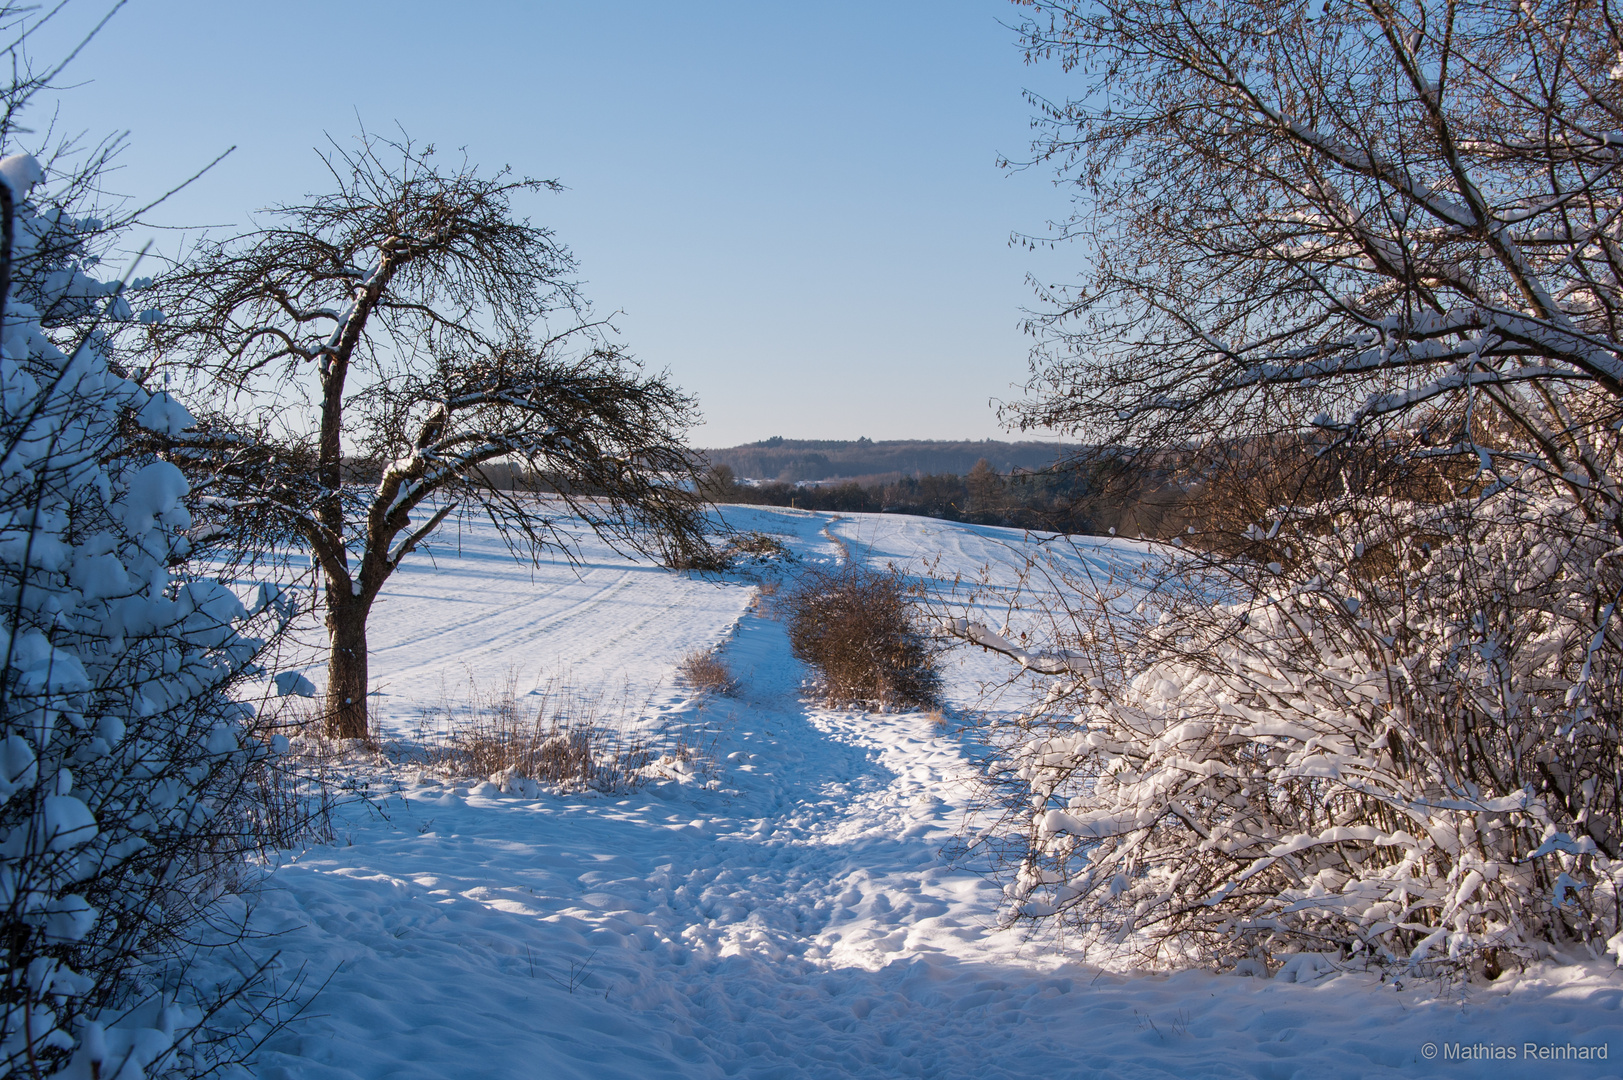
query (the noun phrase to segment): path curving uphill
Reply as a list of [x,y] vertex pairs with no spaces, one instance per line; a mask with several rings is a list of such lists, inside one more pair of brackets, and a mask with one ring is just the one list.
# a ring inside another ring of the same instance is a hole
[[[433,686],[433,649],[552,651],[665,688],[651,702],[665,722],[716,732],[717,785],[664,783],[625,797],[510,798],[489,786],[414,785],[382,815],[349,814],[334,845],[305,852],[276,871],[255,917],[264,950],[328,983],[306,1019],[270,1039],[258,1067],[264,1078],[689,1078],[1430,1076],[1420,1049],[1428,1040],[1593,1038],[1619,1022],[1623,984],[1595,969],[1551,969],[1465,1001],[1423,986],[1398,993],[1352,973],[1291,985],[1193,972],[1171,977],[1118,977],[1054,958],[995,926],[996,888],[941,858],[969,806],[971,762],[963,737],[919,714],[834,712],[806,703],[782,625],[751,608],[752,589],[664,574],[658,581],[604,556],[570,588],[522,589],[519,577],[500,578],[501,597],[480,599],[494,569],[441,558],[439,576],[411,578],[394,610],[409,622],[378,655],[401,725],[409,696]],[[838,541],[879,564],[944,549],[967,567],[1018,536],[964,531],[930,520],[739,511],[739,526],[774,532],[808,562],[832,561]],[[671,687],[671,669],[686,649],[716,643],[742,684],[738,697],[693,701]],[[1532,1076],[1502,1062],[1450,1063],[1448,1076]],[[1101,561],[1131,557],[1130,547],[1103,544]],[[500,670],[504,657],[479,654],[480,671]]]

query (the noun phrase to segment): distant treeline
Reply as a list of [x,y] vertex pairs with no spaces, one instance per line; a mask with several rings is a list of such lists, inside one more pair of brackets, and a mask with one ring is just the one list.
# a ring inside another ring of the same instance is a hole
[[[829,512],[903,513],[971,523],[1077,534],[1166,537],[1182,534],[1190,523],[1210,516],[1200,505],[1206,484],[1190,455],[1163,455],[1156,459],[1101,453],[1053,461],[1054,447],[1041,444],[991,444],[1003,448],[1041,445],[1050,459],[1043,468],[1000,468],[986,456],[975,460],[961,473],[938,471],[914,475],[884,474],[823,482],[745,481],[740,473],[708,451],[711,464],[700,481],[706,495],[715,502],[779,506]],[[559,491],[559,480],[508,462],[492,462],[480,468],[478,478],[496,489],[545,493]],[[374,485],[381,474],[381,463],[352,457],[345,462],[346,480]],[[861,443],[797,443],[771,439],[765,445],[817,445],[860,449]],[[985,446],[977,443],[896,443],[869,446]],[[578,494],[593,494],[579,483],[568,486]],[[877,459],[851,458],[862,466]]]
[[713,464],[705,479],[706,493],[717,502],[796,507],[815,511],[904,513],[966,522],[1072,533],[1104,532],[1113,516],[1089,498],[1093,491],[1089,471],[1073,469],[1001,474],[985,459],[979,460],[964,474],[937,473],[866,484],[855,481],[807,485],[778,482],[743,484],[727,465]]
[[1061,456],[1062,450],[1053,442],[1028,442],[899,440],[879,441],[789,440],[777,437],[754,444],[704,451],[712,465],[728,467],[738,477],[786,483],[848,479],[870,486],[908,475],[922,481],[926,476],[966,476],[978,461],[984,460],[998,473],[1035,472],[1048,468]]

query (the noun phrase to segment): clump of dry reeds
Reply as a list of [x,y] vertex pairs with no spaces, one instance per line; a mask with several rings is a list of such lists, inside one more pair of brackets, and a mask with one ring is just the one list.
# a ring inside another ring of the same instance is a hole
[[835,571],[808,571],[778,605],[788,615],[790,643],[796,656],[817,668],[819,691],[830,704],[929,708],[937,705],[941,680],[936,664],[937,647],[922,627],[908,587],[896,571],[877,572],[850,562]]
[[779,582],[771,579],[764,579],[756,583],[756,594],[751,598],[750,611],[765,617],[774,618],[778,617],[777,600],[780,590]]
[[678,666],[678,674],[690,687],[704,693],[732,696],[737,690],[739,685],[731,670],[719,656],[717,648],[713,647],[708,649],[696,650],[687,654]]
[[275,752],[258,760],[243,778],[246,797],[238,809],[236,821],[262,855],[274,850],[294,850],[310,845],[330,844],[334,838],[332,814],[344,797],[344,778],[337,776],[329,761]]
[[670,545],[664,553],[664,564],[672,569],[697,571],[703,573],[723,573],[741,569],[748,565],[759,567],[794,561],[794,556],[781,541],[765,533],[749,531],[726,535],[724,543],[717,544],[707,537],[692,539],[683,546]]
[[291,695],[265,703],[249,735],[269,750],[269,754],[256,755],[252,766],[244,774],[245,792],[249,795],[238,811],[243,834],[252,836],[260,853],[276,849],[291,850],[333,841],[333,811],[343,803],[370,797],[351,766],[378,760],[378,730],[374,727],[368,740],[340,740],[327,738],[328,718],[319,700]]
[[445,739],[428,747],[425,762],[430,769],[458,778],[483,777],[507,790],[524,781],[557,790],[621,793],[634,789],[659,774],[660,754],[648,736],[635,728],[623,709],[612,708],[601,694],[584,694],[554,680],[526,700],[518,694],[513,677],[494,692],[473,686],[467,702],[441,705],[437,719],[445,732]]

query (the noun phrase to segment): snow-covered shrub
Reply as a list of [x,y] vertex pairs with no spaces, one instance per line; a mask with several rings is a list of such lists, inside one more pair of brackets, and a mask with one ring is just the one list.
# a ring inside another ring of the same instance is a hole
[[[1004,747],[1022,802],[1023,871],[1010,894],[1033,917],[1048,913],[1162,960],[1297,948],[1433,960],[1576,943],[1623,948],[1617,927],[1619,658],[1622,549],[1623,297],[1614,261],[1620,198],[1611,136],[1622,90],[1615,29],[1586,3],[1283,5],[1264,0],[1195,5],[1158,0],[1022,0],[1025,57],[1053,61],[1081,83],[1041,105],[1031,160],[1053,164],[1078,201],[1053,235],[1089,244],[1088,269],[1074,285],[1041,289],[1028,398],[1004,412],[1021,429],[1055,429],[1091,452],[1099,479],[1168,489],[1224,558],[1190,566],[1192,595],[1154,600],[1140,623],[1097,635],[1098,671],[1085,656],[1038,659],[1066,685]],[[1238,481],[1240,498],[1216,508],[1202,496]],[[1252,537],[1210,537],[1237,521]]]
[[1074,636],[1046,655],[1027,654],[986,628],[960,621],[959,632],[1048,673],[1043,703],[999,733],[998,788],[1013,849],[1010,916],[1063,925],[1069,938],[1151,964],[1266,962],[1297,951],[1392,963],[1479,962],[1490,975],[1511,958],[1557,947],[1620,948],[1623,656],[1615,607],[1623,581],[1612,527],[1563,485],[1533,471],[1499,490],[1401,506],[1364,500],[1311,508],[1257,525],[1253,536],[1278,558],[1217,560],[1179,554],[1172,573],[1135,608],[1068,598]]
[[922,625],[909,588],[896,571],[880,572],[849,562],[834,571],[808,570],[781,603],[789,618],[788,636],[795,655],[816,668],[820,694],[833,705],[868,704],[931,707],[939,700],[940,675],[936,665],[936,647]]
[[245,844],[236,807],[248,771],[265,751],[244,733],[251,713],[228,694],[256,651],[241,631],[251,613],[226,585],[179,570],[188,553],[187,483],[174,465],[130,449],[129,433],[172,432],[190,423],[187,413],[164,393],[145,390],[112,363],[110,328],[136,319],[114,283],[87,274],[96,224],[28,199],[44,172],[33,157],[16,153],[0,161],[13,206],[12,288],[0,296],[0,396],[0,648],[0,920],[7,967],[0,991],[0,1074],[44,1075],[76,1053],[71,1075],[136,1076],[146,1067],[203,1059],[204,1002],[181,998],[173,964],[180,937],[206,936],[201,918],[230,885]]

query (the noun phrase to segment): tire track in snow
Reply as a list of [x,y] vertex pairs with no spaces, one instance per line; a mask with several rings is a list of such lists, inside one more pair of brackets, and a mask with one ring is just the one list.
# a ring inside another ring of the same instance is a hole
[[[471,628],[510,625],[511,621],[503,617],[536,604],[532,596],[492,604],[486,595],[468,602],[477,610],[465,617],[438,624],[392,641],[374,650],[375,657],[418,648],[431,644],[444,644],[445,639],[461,637]],[[636,571],[624,571],[613,581],[563,611],[538,621],[521,624],[532,636],[540,636],[555,626],[611,600],[628,585]],[[438,598],[386,593],[380,603],[380,621],[388,621],[402,602],[417,599],[443,604]]]
[[[678,703],[681,697],[664,688],[683,655],[719,641],[747,605],[752,591],[743,583],[715,584],[625,559],[600,542],[582,539],[579,563],[544,562],[538,566],[514,560],[497,536],[468,532],[456,551],[405,564],[380,598],[369,625],[374,706],[383,725],[402,734],[417,730],[424,712],[476,692],[497,694],[512,680],[521,694],[557,678],[594,697],[594,688],[603,688],[610,708],[658,699],[661,712]],[[312,648],[305,667],[318,683],[324,675],[323,654]]]

